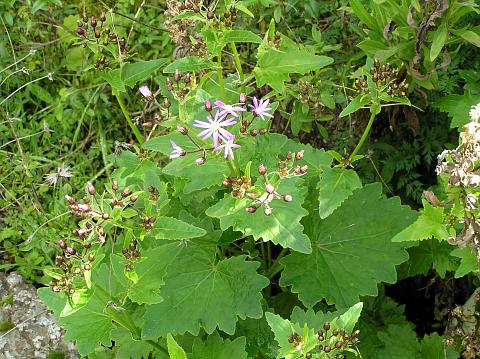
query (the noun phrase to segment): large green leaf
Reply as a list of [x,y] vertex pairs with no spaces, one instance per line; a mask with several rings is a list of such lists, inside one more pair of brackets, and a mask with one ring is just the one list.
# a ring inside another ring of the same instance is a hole
[[[191,241],[181,245],[181,252],[168,268],[164,286],[160,289],[165,301],[147,307],[143,332],[143,336],[147,338],[164,336],[168,333],[180,334],[188,331],[196,336],[202,327],[208,333],[212,333],[217,327],[230,334],[234,334],[237,317],[243,318],[247,317],[260,318],[263,312],[260,302],[262,297],[261,290],[268,285],[268,279],[255,273],[260,263],[252,261],[246,261],[244,255],[216,261],[215,256],[215,246],[203,246]],[[179,244],[174,242],[161,248]],[[168,252],[163,260],[168,260]]]
[[449,117],[453,118],[450,125],[453,128],[462,127],[470,121],[469,110],[470,112],[471,107],[477,104],[479,96],[474,94],[464,93],[463,95],[453,94],[448,95],[441,98],[434,103],[434,107],[438,108],[441,112],[447,112]]
[[319,191],[319,213],[321,218],[326,218],[346,199],[352,194],[354,190],[361,187],[361,182],[356,172],[352,170],[333,168],[324,171],[321,175],[317,187]]
[[[59,324],[63,326],[66,330],[65,340],[75,340],[78,351],[82,355],[86,355],[92,352],[99,343],[109,346],[111,345],[111,332],[114,328],[111,317],[104,312],[106,303],[97,300],[92,298],[87,304],[74,313],[68,316],[59,318]],[[66,300],[63,294],[55,293],[49,288],[40,288],[38,291],[39,296],[47,305],[51,309],[55,312],[61,300],[65,306]],[[57,311],[56,316],[60,315]]]
[[154,226],[151,233],[156,239],[170,239],[168,240],[186,239],[204,236],[207,232],[203,229],[187,223],[181,220],[174,218],[161,216],[156,219]]
[[187,156],[174,159],[168,165],[163,168],[163,173],[165,174],[183,178],[188,181],[183,190],[185,194],[191,193],[198,190],[209,188],[216,185],[220,187],[226,175],[230,174],[230,169],[226,160],[222,157],[208,157],[206,161],[203,165],[199,166],[194,162],[196,158],[191,155],[187,155]]
[[422,241],[418,247],[413,247],[409,249],[410,259],[406,264],[407,268],[408,276],[414,276],[420,274],[428,275],[427,274],[431,268],[435,269],[440,276],[440,277],[444,278],[447,271],[454,271],[458,268],[457,260],[451,254],[452,246],[445,241],[439,241],[435,238],[430,240]]
[[164,73],[174,73],[176,69],[182,72],[196,72],[207,69],[213,69],[216,65],[210,60],[202,57],[194,56],[188,56],[177,60],[165,67],[163,70]]
[[135,86],[138,82],[142,81],[148,77],[154,72],[160,68],[168,60],[164,58],[160,58],[155,60],[147,61],[140,61],[124,65],[121,71],[121,78],[124,84],[130,87]]
[[322,68],[332,63],[333,59],[329,57],[315,55],[303,49],[290,47],[284,50],[270,49],[259,54],[257,65],[254,69],[254,73],[258,88],[267,84],[277,91],[283,93],[284,91],[284,83],[290,79],[289,74],[293,73],[304,74],[308,72]]
[[446,226],[444,222],[444,207],[436,207],[430,204],[425,200],[423,200],[424,209],[422,210],[421,214],[414,223],[396,235],[392,240],[394,242],[426,240],[433,237],[439,240],[447,240],[449,236]]
[[140,304],[144,303],[151,304],[160,303],[163,299],[160,292],[160,288],[164,283],[163,279],[166,273],[168,267],[177,257],[181,253],[182,247],[178,245],[174,245],[162,246],[143,252],[141,261],[135,264],[132,271],[126,273],[124,268],[127,261],[123,256],[115,255],[111,255],[111,261],[114,274],[119,282],[126,286],[127,294],[132,301]]
[[118,327],[112,331],[112,339],[115,343],[115,359],[137,359],[148,358],[150,352],[156,349],[145,341],[139,340],[134,340],[130,332],[122,327]]
[[309,308],[324,298],[330,303],[334,303],[340,307],[346,307],[358,302],[361,295],[377,295],[377,283],[382,282],[393,283],[397,280],[395,266],[405,261],[409,257],[401,244],[391,242],[392,237],[415,220],[415,212],[401,205],[398,198],[385,199],[382,195],[382,186],[377,183],[358,189],[331,215],[320,223],[318,216],[313,215],[304,222],[312,242],[312,254],[292,253],[280,261],[285,267],[280,280],[281,286],[292,286],[292,291],[299,294],[299,299]]
[[382,359],[386,358],[397,359],[456,359],[460,356],[451,348],[445,348],[441,337],[436,333],[425,336],[421,343],[418,340],[415,333],[409,325],[401,325],[393,324],[388,326],[387,331],[380,331],[377,336],[384,345],[384,347],[375,351],[372,359]]
[[237,199],[228,194],[216,204],[208,209],[206,215],[220,219],[220,226],[223,231],[230,227],[237,231],[241,231],[245,235],[251,235],[257,240],[261,238],[264,241],[271,241],[284,247],[293,249],[303,253],[311,253],[310,239],[303,232],[303,227],[300,223],[301,218],[309,213],[301,206],[305,196],[305,187],[300,184],[304,181],[297,177],[283,181],[279,187],[278,192],[284,194],[291,194],[293,197],[293,201],[288,203],[281,200],[275,200],[270,203],[273,210],[271,216],[266,216],[261,208],[254,213],[248,213],[245,209],[251,205],[251,201],[247,198]]
[[204,359],[208,358],[223,359],[247,359],[247,354],[245,351],[245,343],[246,345],[245,337],[238,337],[232,341],[228,339],[222,339],[216,331],[215,333],[207,337],[206,342],[196,338],[193,344],[192,353],[189,357],[191,359]]
[[463,248],[455,248],[450,254],[455,257],[460,258],[460,264],[458,268],[455,273],[455,278],[459,278],[464,276],[470,273],[479,273],[480,270],[477,261],[477,259],[471,248],[467,246]]

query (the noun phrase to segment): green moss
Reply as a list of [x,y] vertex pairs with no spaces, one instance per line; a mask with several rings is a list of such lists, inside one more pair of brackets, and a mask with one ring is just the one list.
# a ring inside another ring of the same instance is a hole
[[13,295],[9,295],[4,298],[5,299],[0,300],[0,306],[8,305],[9,304],[13,304]]
[[0,324],[0,332],[6,332],[11,329],[14,328],[14,324],[12,322],[8,321],[5,322],[1,323]]
[[65,357],[64,353],[60,352],[50,352],[47,359],[64,359]]

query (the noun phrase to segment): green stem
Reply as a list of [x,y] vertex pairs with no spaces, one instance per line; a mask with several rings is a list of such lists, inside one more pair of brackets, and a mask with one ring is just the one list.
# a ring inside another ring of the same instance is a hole
[[222,48],[220,48],[217,57],[218,68],[217,73],[220,90],[221,97],[222,101],[226,101],[225,82],[224,83],[223,72],[222,61],[221,56],[222,52]]
[[373,106],[372,108],[372,112],[368,123],[360,140],[355,148],[349,157],[350,160],[357,154],[362,147],[369,134],[377,112],[377,106]]
[[143,144],[144,140],[141,134],[131,118],[120,95],[118,91],[114,90],[114,95],[116,98],[121,108],[123,114],[127,122],[135,136],[135,137],[140,145]]
[[237,71],[238,71],[239,77],[241,84],[241,92],[243,93],[245,92],[244,75],[241,64],[240,58],[236,48],[236,46],[234,42],[231,42],[230,45],[232,52],[234,56],[234,59]]
[[165,354],[169,354],[167,350],[164,347],[152,340],[144,340],[148,343],[157,349]]
[[270,279],[274,276],[280,271],[282,270],[282,268],[279,263],[280,259],[284,257],[287,253],[288,249],[287,248],[283,248],[282,250],[270,267],[267,273],[266,274],[269,279]]

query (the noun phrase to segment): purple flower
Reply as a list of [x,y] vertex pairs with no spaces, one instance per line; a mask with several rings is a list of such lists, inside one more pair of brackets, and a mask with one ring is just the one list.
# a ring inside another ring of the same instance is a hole
[[266,106],[270,105],[269,104],[270,100],[260,100],[259,102],[255,96],[253,99],[253,105],[248,105],[252,108],[252,112],[264,120],[265,120],[265,116],[273,119],[273,115],[269,114],[267,111],[271,110],[271,108]]
[[247,110],[241,107],[232,105],[228,105],[219,100],[215,102],[215,107],[221,109],[221,111],[219,111],[221,117],[225,117],[229,114],[233,116],[234,117],[238,117],[238,113],[236,112],[243,112]]
[[180,157],[185,155],[186,153],[186,151],[175,143],[174,141],[170,140],[170,142],[173,148],[173,151],[169,154],[169,158],[172,159]]
[[225,141],[233,135],[222,127],[230,126],[236,124],[235,120],[231,118],[230,119],[226,119],[220,114],[220,110],[215,113],[214,119],[208,116],[208,122],[195,120],[193,125],[196,127],[205,129],[198,134],[198,136],[205,140],[212,135],[214,143],[214,148],[218,147],[219,140]]
[[147,85],[143,85],[139,87],[140,94],[141,93],[148,101],[153,101],[154,97],[153,94]]
[[234,143],[235,137],[236,136],[232,135],[228,138],[229,139],[223,142],[225,143],[215,148],[216,152],[222,149],[224,149],[224,158],[226,158],[229,156],[232,161],[234,158],[233,149],[238,147],[239,149],[240,145]]

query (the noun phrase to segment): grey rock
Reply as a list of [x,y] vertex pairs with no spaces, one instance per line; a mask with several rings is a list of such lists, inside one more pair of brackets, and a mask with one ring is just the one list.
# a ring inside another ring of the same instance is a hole
[[[76,359],[80,357],[73,343],[64,341],[64,330],[58,325],[54,316],[43,303],[37,295],[35,287],[27,283],[21,275],[14,273],[7,274],[0,271],[0,302],[4,303],[0,308],[0,324],[10,323],[14,326],[10,331],[0,332],[0,359],[47,359],[50,352],[58,352],[63,353],[65,359]],[[7,300],[11,295],[11,301]]]

